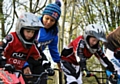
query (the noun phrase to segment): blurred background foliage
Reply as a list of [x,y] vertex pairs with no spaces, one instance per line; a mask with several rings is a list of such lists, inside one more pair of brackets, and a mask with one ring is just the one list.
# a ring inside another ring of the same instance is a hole
[[[83,34],[84,29],[86,25],[93,23],[97,23],[103,25],[106,33],[106,35],[110,32],[112,31],[120,25],[120,1],[118,0],[61,0],[62,5],[61,10],[62,10],[62,14],[59,21],[59,52],[60,50],[60,53],[64,46],[68,45],[70,41],[71,41],[77,37],[78,36]],[[15,27],[16,19],[18,18],[19,14],[25,11],[34,13],[39,16],[41,15],[42,11],[47,4],[55,2],[55,0],[0,0],[0,40],[1,40],[9,33],[13,31],[15,31]],[[93,56],[92,58],[88,60],[87,65],[90,71],[91,70],[102,70],[100,71],[104,70],[98,62],[96,58]],[[90,82],[93,84],[96,84],[91,82],[96,82],[95,81],[93,77],[90,78],[83,78],[84,81],[87,82],[87,80],[85,79],[90,79],[89,82]],[[106,75],[101,75],[104,76]],[[54,83],[49,83],[52,84]],[[57,84],[56,82],[55,84]],[[56,79],[56,76],[55,77]],[[91,83],[88,83],[89,84]]]

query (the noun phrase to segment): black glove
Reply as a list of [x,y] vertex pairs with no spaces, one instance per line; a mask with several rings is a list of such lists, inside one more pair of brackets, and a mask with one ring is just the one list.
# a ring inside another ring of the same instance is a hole
[[109,81],[113,84],[117,84],[118,74],[117,76],[117,71],[114,71],[110,77],[109,76]]
[[87,70],[83,70],[82,72],[84,77],[90,77],[91,75],[91,73]]
[[52,68],[48,68],[46,69],[47,71],[49,76],[53,76],[55,73],[55,72]]
[[5,64],[4,69],[5,67],[5,71],[6,70],[9,72],[13,73],[15,71],[15,67],[13,65],[9,64]]

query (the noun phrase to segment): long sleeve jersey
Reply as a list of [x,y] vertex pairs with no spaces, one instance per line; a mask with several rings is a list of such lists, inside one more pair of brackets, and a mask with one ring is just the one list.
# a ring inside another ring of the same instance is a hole
[[[53,61],[57,63],[58,62],[60,62],[60,56],[58,50],[58,36],[56,32],[56,36],[54,33],[53,35],[53,31],[46,31],[46,29],[44,28],[40,28],[37,39],[41,46],[42,46],[42,50],[44,50],[47,45],[48,45],[49,50],[52,57]],[[57,27],[57,29],[58,29],[58,28]]]
[[84,41],[84,40],[83,36],[80,36],[78,37],[69,44],[67,48],[64,48],[61,54],[61,59],[69,62],[74,64],[75,65],[79,65],[79,64],[81,60],[80,59],[84,58],[88,59],[94,54],[98,59],[99,61],[100,59],[101,64],[105,67],[112,66],[112,63],[109,61],[108,60],[104,54],[99,46],[98,47],[96,53],[92,53],[88,50]]
[[6,57],[7,61],[5,61],[9,64],[11,64],[15,66],[15,68],[20,70],[24,67],[23,66],[27,60],[30,56],[34,58],[35,59],[39,59],[39,58],[43,59],[44,58],[44,60],[48,60],[46,59],[48,58],[44,57],[42,57],[40,52],[41,52],[39,47],[37,46],[37,42],[34,42],[32,46],[29,48],[25,48],[22,43],[19,39],[16,33],[17,32],[13,32],[11,33],[4,38],[3,41],[2,45],[0,49],[0,52],[3,52],[3,55]]

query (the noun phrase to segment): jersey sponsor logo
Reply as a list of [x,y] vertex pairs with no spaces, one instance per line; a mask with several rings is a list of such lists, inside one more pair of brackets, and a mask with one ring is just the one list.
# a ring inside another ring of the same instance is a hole
[[12,54],[12,57],[25,60],[27,57],[27,55],[23,53],[15,52]]
[[20,65],[22,61],[17,59],[11,58],[9,60],[10,63]]
[[111,59],[111,61],[119,67],[120,67],[120,63],[118,63],[115,59]]
[[51,43],[53,39],[45,42],[40,42],[40,44],[41,46],[46,45]]

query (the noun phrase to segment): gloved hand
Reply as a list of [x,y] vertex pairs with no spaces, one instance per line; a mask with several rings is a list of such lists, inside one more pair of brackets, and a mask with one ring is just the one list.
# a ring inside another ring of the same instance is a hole
[[117,78],[113,75],[109,77],[108,78],[111,83],[112,84],[117,84]]
[[113,84],[117,84],[117,80],[118,76],[116,71],[112,72],[108,70],[106,70],[106,73],[108,77],[108,80]]
[[13,65],[9,64],[5,64],[4,69],[5,67],[5,71],[6,70],[9,72],[13,73],[15,71],[15,67]]
[[47,71],[49,76],[53,76],[55,73],[55,72],[52,68],[48,68],[46,69]]
[[87,70],[83,70],[82,72],[84,77],[90,77],[91,75],[91,73]]

